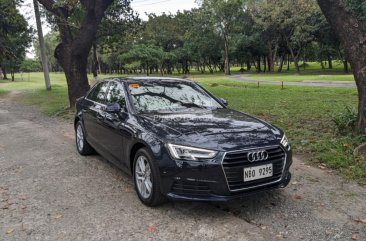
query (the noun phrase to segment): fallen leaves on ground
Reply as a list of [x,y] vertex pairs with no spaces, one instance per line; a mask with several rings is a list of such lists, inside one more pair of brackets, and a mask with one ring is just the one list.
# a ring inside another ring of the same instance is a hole
[[353,220],[360,223],[366,224],[366,218],[364,218],[354,217]]
[[295,197],[294,195],[295,199],[300,200],[304,198],[300,195],[295,195]]
[[353,239],[351,240],[358,240],[358,237],[356,233],[353,233],[351,238]]
[[327,165],[323,163],[321,163],[321,164],[317,166],[321,169],[326,169],[327,167]]
[[278,234],[277,236],[276,234],[276,238],[282,240],[284,238],[282,234]]
[[150,233],[155,233],[157,230],[157,228],[153,225],[149,225],[148,230]]
[[12,203],[7,200],[6,199],[2,207],[0,208],[3,209],[9,209],[12,204]]
[[2,207],[1,209],[9,209],[10,206],[9,203],[5,203]]
[[62,214],[58,214],[54,216],[54,219],[59,219],[63,217],[63,215]]
[[13,230],[15,229],[11,228],[7,230],[6,233],[7,234],[11,234],[15,231]]

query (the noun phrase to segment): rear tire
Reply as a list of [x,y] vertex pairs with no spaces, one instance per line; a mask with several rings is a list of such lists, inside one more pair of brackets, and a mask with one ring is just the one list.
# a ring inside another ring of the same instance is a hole
[[76,148],[79,153],[79,154],[84,156],[89,155],[95,153],[94,149],[91,146],[87,141],[86,139],[85,130],[83,125],[81,121],[78,121],[76,125],[75,126],[75,134],[76,144]]
[[157,206],[165,202],[166,198],[162,194],[160,188],[160,180],[159,171],[156,164],[146,148],[141,148],[143,149],[138,150],[134,158],[133,169],[133,175],[136,193],[143,204],[150,207]]

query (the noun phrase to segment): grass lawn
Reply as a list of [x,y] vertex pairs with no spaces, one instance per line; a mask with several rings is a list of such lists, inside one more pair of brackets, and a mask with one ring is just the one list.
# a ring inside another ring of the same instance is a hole
[[[353,82],[354,80],[352,73],[344,74],[343,69],[343,63],[335,61],[333,63],[333,69],[326,69],[322,70],[320,64],[321,63],[311,62],[306,63],[306,68],[300,68],[300,73],[297,73],[293,64],[290,65],[290,71],[287,71],[287,65],[281,73],[276,72],[272,73],[256,73],[253,68],[248,72],[243,73],[250,75],[246,78],[253,80],[260,80],[283,81],[294,81],[298,82],[303,81],[349,81]],[[239,69],[233,68],[234,71]]]
[[287,82],[289,81],[296,82],[325,81],[335,81],[354,82],[354,78],[353,75],[349,74],[337,73],[338,74],[331,73],[333,72],[324,71],[324,73],[320,73],[313,71],[309,71],[302,73],[298,74],[288,73],[266,74],[249,74],[246,78],[253,80],[262,80],[279,81],[283,81]]
[[[343,136],[338,134],[331,118],[344,110],[346,106],[355,107],[357,103],[357,93],[355,89],[349,88],[321,88],[299,87],[287,87],[283,90],[279,86],[263,85],[259,88],[255,85],[233,81],[228,81],[224,75],[192,75],[188,77],[201,84],[217,96],[227,99],[231,108],[249,113],[283,128],[286,132],[294,147],[294,155],[303,155],[308,161],[325,163],[329,167],[336,169],[345,177],[349,179],[354,179],[366,185],[366,160],[353,158],[352,153],[355,147],[361,143],[366,141],[366,137]],[[0,81],[0,96],[11,90],[20,90],[25,92],[14,97],[18,101],[28,105],[35,106],[48,115],[71,118],[72,114],[66,110],[68,105],[66,84],[63,73],[55,73],[51,74],[52,91],[45,91],[41,73],[30,73],[30,81],[26,78],[20,79],[20,75],[16,76],[16,82]]]

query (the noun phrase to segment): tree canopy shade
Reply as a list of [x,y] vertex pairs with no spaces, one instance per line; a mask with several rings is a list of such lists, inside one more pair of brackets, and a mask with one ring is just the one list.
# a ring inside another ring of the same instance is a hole
[[5,79],[7,79],[7,71],[11,72],[12,80],[14,80],[14,72],[18,71],[22,61],[25,57],[26,49],[29,45],[31,41],[32,29],[28,27],[28,24],[26,20],[19,12],[17,8],[19,1],[9,0],[0,0],[0,67],[2,70]]
[[341,0],[318,0],[319,5],[324,14],[343,45],[347,58],[351,64],[357,87],[358,91],[359,106],[358,107],[358,117],[357,124],[354,130],[359,133],[366,134],[366,40],[365,29],[363,23],[364,18],[360,18],[360,16],[366,16],[359,13],[358,10],[356,13],[353,5],[355,1],[353,0],[348,3],[353,7],[353,11],[347,6],[345,1]]

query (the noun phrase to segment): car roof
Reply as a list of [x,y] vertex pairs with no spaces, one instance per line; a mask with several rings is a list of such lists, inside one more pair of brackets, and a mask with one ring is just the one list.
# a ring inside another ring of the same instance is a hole
[[121,81],[122,82],[128,83],[145,82],[152,81],[171,82],[171,81],[180,82],[193,83],[193,81],[186,79],[170,77],[110,77],[112,78],[107,78],[104,80],[112,80],[112,79]]

